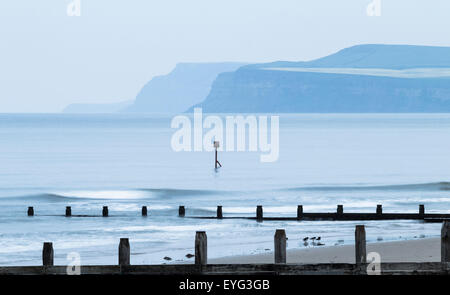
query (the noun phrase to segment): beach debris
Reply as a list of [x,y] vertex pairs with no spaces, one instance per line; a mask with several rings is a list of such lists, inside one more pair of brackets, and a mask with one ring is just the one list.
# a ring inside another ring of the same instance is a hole
[[195,255],[189,253],[184,256],[189,259],[195,257]]
[[171,257],[165,256],[167,257],[162,258],[167,261],[171,261],[173,259]]

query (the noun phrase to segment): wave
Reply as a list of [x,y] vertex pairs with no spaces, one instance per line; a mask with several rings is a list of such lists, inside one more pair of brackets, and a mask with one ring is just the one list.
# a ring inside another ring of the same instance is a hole
[[161,197],[166,197],[191,196],[211,195],[224,194],[228,194],[237,193],[234,191],[230,191],[208,190],[184,189],[179,189],[163,188],[155,189],[145,188],[139,190],[149,192],[151,193]]
[[435,183],[411,184],[385,185],[373,186],[374,185],[368,186],[363,185],[359,186],[352,185],[354,186],[319,186],[301,187],[297,187],[284,189],[284,191],[450,191],[450,182],[433,182]]
[[[157,199],[166,199],[182,197],[207,196],[241,196],[242,192],[236,191],[207,190],[189,189],[154,188],[144,188],[133,190],[80,190],[58,191],[46,193],[36,193],[16,196],[12,195],[0,197],[0,200],[8,200],[33,199],[51,201],[84,200],[134,200]],[[351,185],[315,186],[309,186],[286,188],[276,189],[272,191],[287,192],[303,191],[332,192],[349,192],[386,191],[450,191],[450,182],[432,182],[434,183],[411,184],[383,185]],[[260,192],[260,190],[255,191],[249,191],[244,194],[254,194]]]
[[34,193],[25,195],[7,196],[1,197],[0,200],[36,199],[40,200],[53,201],[82,200],[80,199],[101,200],[129,200],[152,199],[165,199],[175,197],[204,196],[222,194],[231,194],[234,192],[228,192],[208,190],[176,189],[170,189],[164,188],[162,189],[147,189],[125,190],[80,190],[58,191],[46,193]]
[[103,200],[122,200],[143,199],[148,197],[138,191],[69,191],[67,192],[43,193],[33,194],[18,196],[13,196],[1,197],[0,200],[16,200],[25,199],[51,201],[57,201],[78,200],[82,199]]

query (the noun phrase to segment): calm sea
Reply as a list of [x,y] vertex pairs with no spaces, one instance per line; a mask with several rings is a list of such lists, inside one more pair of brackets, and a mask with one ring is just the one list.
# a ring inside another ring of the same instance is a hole
[[[383,204],[384,212],[417,212],[419,204],[425,204],[427,212],[450,212],[450,114],[302,114],[280,115],[280,156],[276,163],[260,163],[258,152],[219,152],[219,159],[224,168],[215,172],[213,152],[173,152],[170,143],[174,130],[170,128],[171,117],[151,115],[70,115],[48,114],[18,115],[2,114],[0,118],[0,265],[40,265],[43,242],[54,242],[55,264],[67,264],[67,254],[74,251],[80,253],[82,264],[116,264],[119,238],[130,237],[133,264],[163,263],[165,255],[171,257],[173,262],[190,261],[185,255],[193,252],[195,230],[206,230],[208,237],[209,257],[215,257],[266,252],[273,248],[273,235],[276,228],[285,228],[289,239],[287,248],[304,248],[302,238],[308,236],[321,236],[325,245],[352,244],[355,224],[366,224],[368,242],[410,239],[439,236],[440,225],[409,221],[355,222],[258,222],[245,220],[202,220],[177,217],[179,204],[187,207],[186,216],[215,216],[216,205],[222,205],[225,216],[253,216],[257,205],[263,205],[265,216],[296,216],[296,206],[303,203],[305,211],[335,212],[337,204],[343,204],[346,212],[374,212],[377,204]],[[65,206],[72,206],[73,214],[101,215],[102,206],[109,206],[111,217],[64,218]],[[148,206],[149,215],[146,219],[139,215],[142,205]],[[34,206],[36,217],[26,217],[27,206]]]

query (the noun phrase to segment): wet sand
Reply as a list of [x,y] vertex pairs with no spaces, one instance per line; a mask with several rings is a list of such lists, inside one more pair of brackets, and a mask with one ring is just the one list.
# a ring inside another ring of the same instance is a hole
[[[372,252],[378,252],[381,256],[381,262],[436,262],[440,261],[440,238],[431,238],[429,239],[423,239],[367,244],[367,253]],[[287,255],[287,263],[304,263],[308,264],[323,263],[355,263],[354,245],[342,245],[340,246],[319,247],[300,249],[296,249],[288,250]],[[262,263],[273,263],[274,258],[272,251],[267,253],[241,256],[235,256],[213,259],[209,259],[207,263],[216,264],[231,264]]]

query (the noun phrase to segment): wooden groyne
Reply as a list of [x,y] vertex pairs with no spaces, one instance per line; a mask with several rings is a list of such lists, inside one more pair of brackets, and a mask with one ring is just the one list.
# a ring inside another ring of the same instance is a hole
[[[342,221],[357,221],[380,220],[422,220],[426,222],[442,222],[450,220],[450,214],[430,213],[425,213],[425,205],[419,205],[419,209],[417,213],[384,213],[382,205],[377,205],[376,209],[374,213],[364,213],[344,212],[344,205],[337,205],[337,212],[305,212],[302,205],[297,206],[296,216],[291,217],[285,216],[281,217],[271,216],[264,216],[263,210],[263,206],[259,205],[256,208],[256,214],[254,217],[248,216],[226,216],[223,212],[223,206],[217,206],[217,211],[215,216],[186,216],[186,206],[179,206],[178,213],[179,217],[202,219],[244,219],[260,221],[300,221],[304,220],[313,221],[329,220]],[[88,215],[72,214],[72,208],[68,206],[64,215],[39,215],[42,216],[54,216],[77,217],[110,217],[108,206],[103,206],[101,215]],[[142,216],[146,217],[150,215],[147,206],[143,206],[141,212]],[[28,216],[36,216],[34,207],[28,207]]]
[[376,209],[374,213],[348,213],[344,212],[344,205],[337,205],[337,209],[336,212],[317,213],[311,212],[305,212],[302,205],[298,205],[297,209],[297,213],[295,217],[272,217],[274,216],[265,217],[263,211],[263,206],[259,205],[256,208],[256,213],[255,217],[241,216],[224,216],[222,206],[217,207],[217,216],[189,216],[189,218],[208,219],[247,219],[261,221],[299,221],[303,220],[314,221],[326,220],[347,221],[383,220],[421,220],[433,222],[442,222],[450,219],[450,214],[429,213],[425,213],[425,205],[419,205],[419,209],[417,213],[384,213],[382,205],[377,205]]
[[[353,264],[335,263],[337,264],[210,264],[202,266],[193,264],[187,265],[131,265],[121,266],[117,265],[101,266],[88,265],[80,267],[80,275],[367,275],[368,264],[359,265]],[[381,263],[380,266],[381,271],[380,275],[450,275],[450,263],[432,262],[434,263]],[[0,275],[67,275],[67,266],[30,266],[28,267],[0,267]]]
[[[446,221],[442,224],[441,235],[441,262],[411,263],[407,262],[397,263],[383,263],[379,261],[367,261],[365,225],[357,225],[355,229],[355,263],[298,264],[288,264],[286,244],[287,237],[284,229],[277,229],[274,236],[274,263],[270,264],[208,264],[207,232],[201,231],[196,232],[194,248],[195,252],[195,263],[178,265],[174,264],[164,265],[131,265],[130,260],[131,247],[128,238],[121,238],[118,247],[118,265],[90,266],[79,266],[79,274],[90,275],[132,274],[139,275],[156,275],[221,274],[245,275],[264,274],[280,275],[331,274],[347,275],[400,274],[431,274],[450,275],[450,222]],[[42,266],[8,267],[0,267],[0,275],[64,275],[68,273],[72,266],[54,266],[54,251],[52,242],[47,242],[43,244],[42,259]]]

